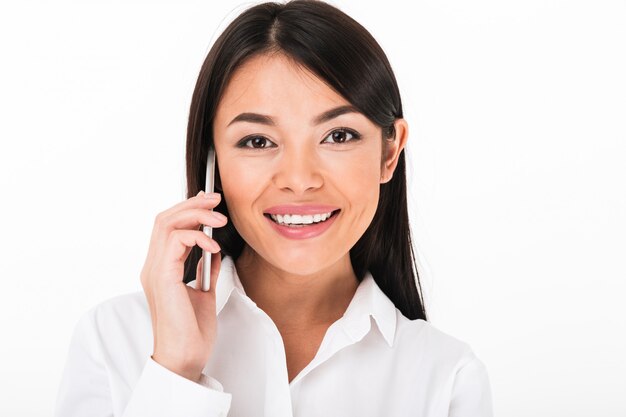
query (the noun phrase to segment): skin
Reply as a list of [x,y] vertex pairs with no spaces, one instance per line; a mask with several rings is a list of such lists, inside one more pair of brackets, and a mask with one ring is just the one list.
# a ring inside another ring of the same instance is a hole
[[[347,113],[317,125],[311,121],[326,110],[350,103],[308,70],[280,54],[258,56],[249,60],[234,73],[219,104],[213,126],[214,139],[223,193],[233,224],[246,242],[245,249],[236,262],[237,271],[247,295],[274,321],[285,343],[290,380],[312,359],[328,327],[343,315],[353,296],[358,285],[349,257],[349,251],[363,234],[373,219],[377,206],[380,184],[390,180],[408,136],[408,125],[404,119],[396,119],[396,139],[387,141],[384,159],[380,128],[359,112]],[[308,204],[328,204],[342,209],[334,224],[323,234],[310,239],[296,240],[286,238],[274,231],[262,213],[269,207],[280,204]],[[248,121],[230,123],[238,114],[251,112],[270,116],[275,122],[274,126]],[[331,133],[342,126],[361,134],[357,141],[350,132],[333,139]],[[247,140],[246,147],[237,147],[238,143],[248,135],[261,136],[266,139]]]

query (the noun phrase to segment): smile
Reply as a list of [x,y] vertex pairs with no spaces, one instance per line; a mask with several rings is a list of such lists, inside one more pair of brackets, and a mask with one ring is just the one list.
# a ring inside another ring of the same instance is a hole
[[340,209],[325,213],[293,215],[289,214],[273,214],[265,213],[264,216],[268,221],[272,228],[280,235],[286,238],[299,240],[312,238],[320,235],[330,228],[337,218],[340,211]]
[[330,212],[324,213],[304,215],[296,214],[266,214],[266,216],[269,216],[272,220],[278,224],[288,226],[303,226],[313,224],[322,223],[329,219],[333,214],[338,212],[340,210],[336,210]]

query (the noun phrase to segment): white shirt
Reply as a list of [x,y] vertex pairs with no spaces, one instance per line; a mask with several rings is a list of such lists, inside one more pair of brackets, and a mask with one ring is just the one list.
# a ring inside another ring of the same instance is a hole
[[55,417],[113,416],[134,417],[206,417],[217,416],[244,417],[264,416],[269,417],[373,416],[466,417],[489,417],[493,415],[490,385],[485,367],[467,344],[440,331],[424,320],[410,320],[404,317],[378,286],[369,272],[361,282],[344,315],[329,327],[313,360],[289,384],[283,340],[272,319],[246,295],[238,276],[232,258],[224,257],[216,287],[217,337],[211,357],[205,367],[199,384],[170,371],[151,359],[153,339],[149,309],[143,291],[122,295],[103,302],[84,313],[75,327],[58,393]]

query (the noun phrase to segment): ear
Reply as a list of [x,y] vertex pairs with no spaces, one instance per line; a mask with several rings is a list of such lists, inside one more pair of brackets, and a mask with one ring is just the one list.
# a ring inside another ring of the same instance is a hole
[[399,118],[394,122],[395,136],[388,139],[383,139],[383,158],[381,168],[381,175],[380,184],[385,183],[391,180],[398,162],[399,157],[406,144],[408,137],[408,125],[404,118]]

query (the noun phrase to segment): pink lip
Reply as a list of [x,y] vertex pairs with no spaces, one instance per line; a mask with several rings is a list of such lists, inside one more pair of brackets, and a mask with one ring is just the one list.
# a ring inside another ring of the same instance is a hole
[[323,222],[299,227],[293,227],[281,225],[275,222],[268,216],[264,216],[270,224],[273,229],[283,236],[289,239],[306,239],[315,237],[325,232],[334,222],[339,215],[339,213],[334,213],[330,218]]
[[313,214],[321,214],[331,212],[339,209],[339,207],[326,205],[279,205],[268,208],[263,212],[266,214],[278,214],[282,215],[287,214],[298,214],[302,215]]

